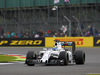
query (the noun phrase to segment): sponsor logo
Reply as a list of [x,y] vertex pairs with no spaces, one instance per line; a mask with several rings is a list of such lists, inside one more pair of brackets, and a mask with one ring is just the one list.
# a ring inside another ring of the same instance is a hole
[[42,40],[34,40],[36,41],[30,40],[12,40],[10,44],[11,45],[40,45],[42,42]]
[[94,46],[100,46],[100,37],[94,37]]
[[69,38],[71,39],[54,39],[56,40],[63,41],[61,42],[66,42],[70,41],[71,42],[75,42],[76,45],[83,45],[84,44],[83,40],[84,42],[84,39],[76,39],[78,38],[73,39]]
[[2,40],[4,41],[0,41],[0,45],[7,44],[9,42],[6,40]]
[[100,44],[100,39],[98,40],[97,40],[96,44]]
[[35,41],[31,40],[11,40],[10,44],[7,40],[4,40],[0,42],[0,45],[4,45],[9,43],[9,45],[40,45],[42,42],[42,40],[33,40]]
[[45,44],[44,39],[0,39],[0,46],[45,46]]

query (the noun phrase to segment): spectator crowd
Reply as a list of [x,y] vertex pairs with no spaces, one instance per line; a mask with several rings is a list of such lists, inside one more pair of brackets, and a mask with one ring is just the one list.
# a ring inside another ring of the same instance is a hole
[[[21,33],[15,32],[9,32],[5,33],[3,28],[1,26],[0,28],[0,38],[37,38],[50,37],[64,37],[65,35],[68,36],[69,34],[68,33],[68,29],[66,32],[61,29],[57,30],[58,31],[54,30],[49,30],[44,32],[43,30],[35,31],[28,31],[26,32],[22,31]],[[83,32],[84,37],[88,37],[93,36],[100,37],[100,30],[98,31],[95,29],[94,28],[92,25],[89,25],[86,30],[82,30]],[[74,37],[81,37],[82,36],[78,28],[76,30],[75,28],[72,32],[71,36]]]

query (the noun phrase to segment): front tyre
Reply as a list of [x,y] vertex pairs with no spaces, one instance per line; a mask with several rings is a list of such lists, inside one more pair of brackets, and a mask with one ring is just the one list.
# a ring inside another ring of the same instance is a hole
[[66,51],[62,51],[64,52],[60,52],[59,58],[61,62],[60,61],[60,65],[65,66],[63,65],[68,65],[69,61],[68,55]]
[[29,66],[34,66],[36,64],[32,61],[36,60],[36,55],[34,51],[28,51],[26,58],[26,59],[25,63]]
[[84,64],[85,62],[85,52],[81,51],[83,50],[77,50],[79,51],[75,51],[75,63],[78,64]]

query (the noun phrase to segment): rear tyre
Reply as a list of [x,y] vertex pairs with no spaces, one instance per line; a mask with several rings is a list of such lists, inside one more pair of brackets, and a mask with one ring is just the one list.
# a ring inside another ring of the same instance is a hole
[[36,55],[34,51],[28,51],[26,58],[26,59],[25,63],[29,66],[34,66],[36,64],[32,62],[34,61],[32,60],[36,60]]
[[64,52],[60,52],[59,59],[63,61],[64,62],[60,62],[60,65],[65,66],[63,65],[68,65],[69,62],[68,55],[66,52],[67,51],[62,51]]
[[75,51],[75,63],[78,64],[84,64],[85,62],[85,52],[81,51],[83,50],[77,50],[79,51]]

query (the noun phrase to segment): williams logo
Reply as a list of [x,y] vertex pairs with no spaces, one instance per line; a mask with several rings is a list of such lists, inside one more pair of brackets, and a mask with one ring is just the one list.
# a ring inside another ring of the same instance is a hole
[[0,46],[45,46],[45,43],[44,38],[40,38],[42,39],[0,39]]
[[70,39],[54,39],[56,40],[63,41],[67,42],[67,41],[71,42],[75,42],[76,45],[83,45],[84,44],[83,40],[84,42],[84,39],[80,39],[79,37],[79,39],[75,38],[74,39],[68,38]]
[[100,46],[100,37],[94,37],[94,46]]

